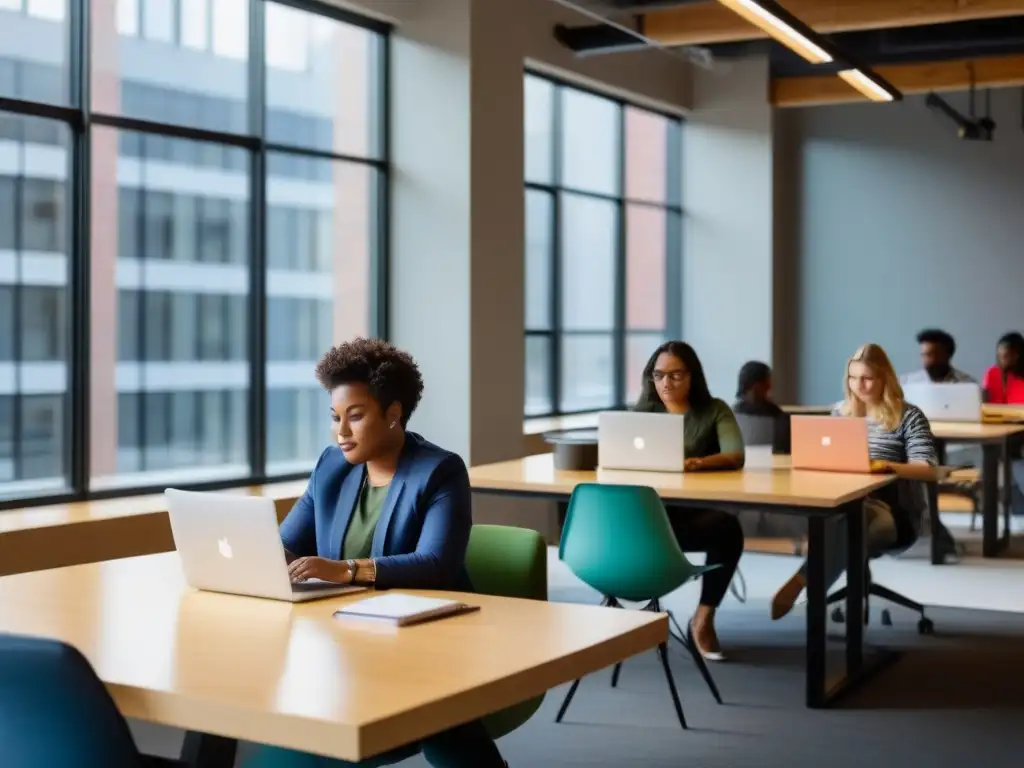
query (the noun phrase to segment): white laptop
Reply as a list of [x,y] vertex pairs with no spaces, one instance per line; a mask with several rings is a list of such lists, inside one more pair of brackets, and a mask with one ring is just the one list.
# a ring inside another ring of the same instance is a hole
[[904,386],[905,400],[919,407],[930,421],[955,421],[978,422],[982,421],[982,396],[980,386],[972,383],[915,383]]
[[273,499],[263,497],[167,489],[165,493],[174,543],[181,558],[186,581],[191,587],[202,590],[299,602],[360,591],[364,587],[339,585],[317,580],[293,584],[290,578]]
[[684,468],[684,416],[664,413],[643,413],[624,411],[600,412],[598,419],[598,463],[601,468],[610,469],[674,472],[682,472]]

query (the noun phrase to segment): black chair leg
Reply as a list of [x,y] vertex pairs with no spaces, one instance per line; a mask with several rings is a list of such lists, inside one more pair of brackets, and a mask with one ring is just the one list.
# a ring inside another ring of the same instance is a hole
[[691,656],[697,668],[711,692],[714,698],[719,705],[724,704],[718,688],[712,676],[705,660],[701,654],[692,636],[692,632],[687,630],[684,644]]
[[556,716],[555,722],[560,724],[576,692],[581,680],[577,679],[572,684]]
[[611,685],[613,688],[617,686],[622,666],[622,662],[618,662],[615,666],[612,674]]
[[870,589],[870,594],[905,608],[923,615],[924,609],[923,605],[910,599],[883,586],[873,584]]
[[658,646],[658,651],[676,712],[678,718],[682,728],[686,729],[688,728],[681,703],[671,670],[669,663],[667,643],[663,643]]

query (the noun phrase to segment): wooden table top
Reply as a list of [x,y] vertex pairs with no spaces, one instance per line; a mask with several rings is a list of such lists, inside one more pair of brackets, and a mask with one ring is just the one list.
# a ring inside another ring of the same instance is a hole
[[553,454],[542,454],[520,459],[473,467],[468,471],[473,490],[530,493],[540,495],[569,496],[578,483],[601,483],[652,486],[663,499],[716,501],[725,503],[774,505],[792,507],[832,508],[861,497],[894,481],[892,476],[795,471],[789,470],[789,457],[765,457],[764,452],[750,450],[748,454],[748,467],[742,471],[679,473],[666,473],[599,469],[595,471],[581,472],[555,470]]
[[516,703],[665,642],[668,630],[666,614],[453,593],[416,593],[455,596],[483,607],[479,612],[400,629],[366,620],[338,621],[331,615],[341,604],[363,598],[365,594],[299,604],[194,591],[185,585],[176,552],[0,578],[0,631],[43,636],[67,642],[84,652],[125,716],[176,727],[358,760]]
[[987,420],[1007,422],[1024,422],[1024,405],[1015,405],[983,404],[982,409],[983,417]]
[[[154,494],[0,511],[0,576],[29,571],[174,550],[164,494]],[[305,490],[307,480],[301,480],[232,489],[223,492],[268,496],[274,499],[279,518],[283,518]]]
[[1015,435],[1024,431],[1024,424],[1016,423],[986,423],[964,422],[951,422],[933,421],[931,425],[933,435],[937,438],[945,440],[959,440],[973,442],[979,442],[1000,441],[1006,437]]

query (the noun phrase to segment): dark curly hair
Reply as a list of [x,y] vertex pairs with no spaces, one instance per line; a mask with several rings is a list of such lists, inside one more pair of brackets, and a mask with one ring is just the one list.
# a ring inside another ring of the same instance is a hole
[[405,427],[421,399],[424,387],[422,377],[418,366],[409,354],[382,340],[365,338],[358,338],[331,348],[317,364],[315,371],[317,380],[329,393],[341,385],[357,383],[366,385],[371,395],[384,411],[396,401],[402,406],[401,424]]
[[956,351],[956,345],[955,340],[952,335],[941,329],[930,328],[918,332],[917,339],[918,344],[930,343],[938,345],[945,349],[949,358],[953,357]]

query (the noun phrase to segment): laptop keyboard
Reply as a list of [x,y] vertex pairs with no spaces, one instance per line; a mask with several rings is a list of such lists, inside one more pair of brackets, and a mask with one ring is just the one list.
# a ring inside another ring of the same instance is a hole
[[316,579],[300,582],[292,582],[292,592],[305,592],[316,591],[331,588],[336,588],[343,585]]

